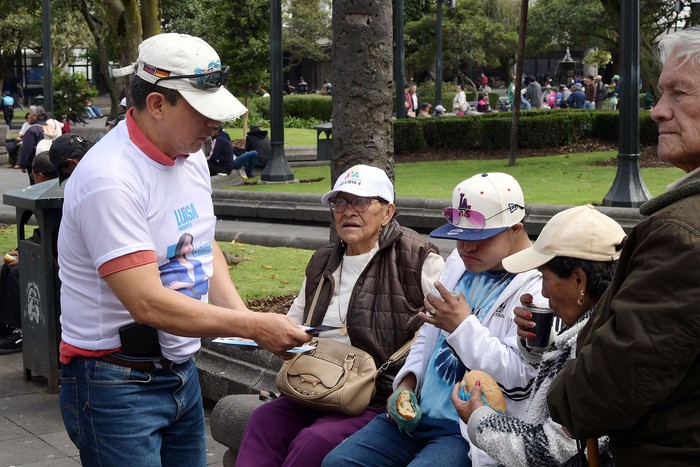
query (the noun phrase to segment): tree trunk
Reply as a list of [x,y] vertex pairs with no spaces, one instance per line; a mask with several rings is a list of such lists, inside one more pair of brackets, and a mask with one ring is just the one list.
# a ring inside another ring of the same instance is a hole
[[145,39],[160,34],[161,30],[160,23],[159,4],[159,0],[141,0],[141,13],[143,33],[143,39]]
[[518,52],[516,68],[516,77],[512,112],[513,116],[511,126],[510,143],[508,163],[509,168],[515,166],[516,162],[516,154],[518,146],[519,136],[520,107],[522,94],[521,93],[524,58],[525,54],[525,44],[527,24],[528,8],[528,0],[521,0],[521,6],[519,32],[519,37]]
[[392,2],[378,2],[371,0],[335,0],[333,4],[332,26],[333,32],[332,58],[333,68],[333,91],[331,181],[331,186],[340,174],[354,165],[362,163],[384,169],[393,181],[392,76],[393,63]]
[[104,18],[100,18],[91,14],[92,10],[87,0],[80,0],[77,5],[95,41],[99,65],[99,74],[108,90],[111,102],[110,117],[116,116],[117,111],[120,98],[120,90],[111,77],[109,70],[109,59],[107,49],[107,39],[109,32]]

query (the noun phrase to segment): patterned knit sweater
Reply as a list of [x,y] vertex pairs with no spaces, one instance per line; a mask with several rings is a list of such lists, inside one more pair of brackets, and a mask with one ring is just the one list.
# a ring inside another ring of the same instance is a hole
[[[577,450],[576,442],[565,434],[562,427],[551,419],[546,400],[547,392],[553,379],[569,360],[575,357],[577,335],[591,314],[587,312],[578,322],[558,335],[542,357],[531,395],[527,411],[522,419],[497,414],[490,408],[485,406],[476,410],[469,419],[468,428],[469,437],[476,446],[484,450],[493,458],[505,466],[559,466],[575,454]],[[599,439],[600,453],[608,452],[608,438]]]

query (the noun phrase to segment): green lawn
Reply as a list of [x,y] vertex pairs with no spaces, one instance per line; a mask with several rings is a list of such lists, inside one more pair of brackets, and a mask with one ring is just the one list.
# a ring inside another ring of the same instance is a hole
[[[221,249],[226,252],[235,254],[243,260],[235,266],[229,266],[229,272],[243,299],[247,301],[263,297],[271,297],[293,295],[297,294],[302,284],[305,267],[313,252],[309,250],[280,247],[276,248],[230,242],[219,242]],[[17,244],[17,231],[15,225],[0,226],[0,256],[16,248]]]
[[[316,146],[317,131],[313,129],[285,128],[284,133],[284,147],[310,146]],[[241,139],[245,138],[242,128],[227,128],[226,131],[232,139]],[[269,128],[261,128],[264,130],[268,131],[268,136],[271,136],[271,132]]]
[[[396,163],[395,188],[398,197],[411,197],[449,199],[453,188],[461,181],[476,173],[498,171],[511,174],[521,183],[527,204],[559,204],[576,205],[589,203],[600,204],[612,185],[617,170],[616,166],[598,166],[593,163],[617,157],[616,151],[584,153],[557,156],[535,157],[518,159],[515,167],[507,167],[507,160],[490,160],[436,161],[421,163]],[[303,182],[296,184],[265,184],[247,185],[231,188],[237,190],[323,194],[331,188],[330,170],[328,166],[298,167],[292,169],[297,179]],[[642,168],[642,177],[651,194],[655,196],[663,192],[669,183],[683,175],[681,170],[673,168]]]

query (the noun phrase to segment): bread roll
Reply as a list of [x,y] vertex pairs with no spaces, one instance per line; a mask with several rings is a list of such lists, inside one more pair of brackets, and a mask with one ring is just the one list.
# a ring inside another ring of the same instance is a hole
[[409,392],[404,390],[398,396],[396,400],[396,407],[397,411],[404,419],[408,420],[412,420],[416,415],[416,410],[411,400]]
[[9,254],[5,254],[4,258],[4,262],[6,263],[10,263],[15,261],[16,259],[15,257]]
[[491,408],[504,414],[506,410],[506,405],[504,397],[496,381],[491,376],[484,372],[479,370],[473,370],[466,373],[463,379],[463,387],[466,386],[466,392],[470,393],[476,382],[480,381],[481,390]]

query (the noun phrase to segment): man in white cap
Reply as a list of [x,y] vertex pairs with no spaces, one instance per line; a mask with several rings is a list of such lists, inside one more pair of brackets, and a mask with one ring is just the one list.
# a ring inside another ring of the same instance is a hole
[[[524,414],[536,370],[521,357],[517,343],[518,337],[513,312],[522,294],[541,290],[541,275],[537,270],[514,274],[506,272],[501,262],[504,258],[532,245],[522,223],[525,214],[523,193],[518,183],[512,176],[502,173],[482,173],[463,181],[453,190],[452,205],[443,211],[448,223],[432,232],[431,237],[457,240],[457,247],[448,258],[433,295],[429,294],[425,304],[430,314],[420,313],[425,323],[403,367],[396,376],[393,386],[395,390],[387,405],[388,417],[377,417],[327,456],[323,466],[349,465],[351,458],[363,465],[408,465],[419,454],[423,465],[465,465],[468,454],[473,465],[498,465],[486,453],[470,445],[465,426],[460,428],[459,417],[451,401],[452,389],[468,370],[481,370],[492,376],[499,384],[506,398],[507,414],[516,417]],[[417,411],[411,420],[404,419],[395,408],[397,399],[408,397]],[[546,301],[538,291],[532,301],[545,306]]]
[[58,242],[61,288],[62,327],[60,404],[67,432],[79,448],[83,465],[206,465],[205,426],[200,388],[193,356],[200,348],[200,336],[240,336],[254,339],[259,345],[278,355],[310,338],[284,315],[256,314],[247,309],[230,278],[224,256],[214,240],[215,220],[211,198],[210,177],[201,147],[215,125],[246,113],[246,109],[226,88],[228,68],[221,65],[217,52],[201,39],[181,34],[161,34],[141,42],[136,63],[114,74],[132,74],[130,91],[133,107],[127,111],[125,122],[110,132],[84,156],[66,184],[62,220]]

